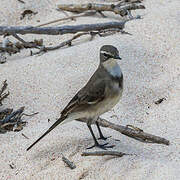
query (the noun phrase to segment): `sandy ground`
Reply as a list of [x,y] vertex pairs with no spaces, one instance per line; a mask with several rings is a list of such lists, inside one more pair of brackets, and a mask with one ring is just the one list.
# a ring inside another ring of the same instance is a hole
[[[180,10],[180,0],[145,0],[146,10],[139,10],[134,13],[143,15],[143,20],[135,20],[127,23],[125,30],[134,35],[131,36],[118,34],[103,38],[97,37],[94,41],[79,43],[75,46],[47,53],[41,56],[29,56],[29,51],[25,51],[21,53],[8,58],[7,63],[0,65],[0,82],[7,79],[11,94],[5,102],[3,107],[12,107],[17,108],[26,105],[26,113],[41,112],[33,118],[26,118],[28,124],[22,131],[17,133],[11,132],[4,134],[0,134],[0,179],[91,179],[146,180],[180,180],[180,125],[179,121],[180,113]],[[121,102],[111,111],[102,116],[115,123],[124,125],[131,124],[139,127],[150,133],[164,137],[170,140],[171,144],[168,146],[153,144],[145,144],[122,135],[117,132],[103,128],[103,131],[106,136],[113,136],[107,141],[111,144],[116,144],[115,150],[123,152],[137,154],[132,156],[125,156],[121,158],[103,157],[81,157],[81,152],[85,151],[86,147],[93,144],[93,140],[85,124],[74,122],[58,127],[41,141],[30,151],[26,153],[26,148],[50,126],[59,115],[60,112],[74,94],[84,85],[95,70],[99,62],[99,48],[105,44],[111,44],[117,47],[123,60],[119,63],[123,71],[125,81],[124,86],[124,93]],[[1,0],[0,19],[0,25],[35,25],[66,16],[64,14],[55,10],[57,3],[67,3],[67,1],[45,0],[29,1],[24,5],[15,0]],[[100,22],[114,20],[114,16],[110,14],[110,19],[104,19],[97,17],[90,18],[90,17],[81,18],[74,22],[70,21],[65,24],[74,24]],[[19,20],[20,14],[26,7],[38,12],[38,14],[29,19]],[[72,170],[65,166],[61,159],[61,152],[76,164],[77,168]],[[53,42],[54,44],[71,36],[70,34],[59,38],[55,37],[42,36],[47,44]],[[167,99],[157,106],[154,101],[164,97]],[[27,40],[38,36],[29,35],[24,37]],[[23,138],[22,133],[23,133],[31,139]],[[13,163],[15,168],[11,169],[9,165]],[[114,138],[120,139],[118,143]],[[78,2],[88,2],[79,0]],[[68,1],[77,3],[77,1]]]

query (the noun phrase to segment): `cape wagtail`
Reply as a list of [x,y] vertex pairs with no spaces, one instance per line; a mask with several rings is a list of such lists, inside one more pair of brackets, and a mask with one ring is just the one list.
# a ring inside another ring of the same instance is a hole
[[96,124],[100,135],[100,139],[107,139],[103,135],[97,121],[98,117],[104,113],[110,110],[117,104],[120,99],[122,95],[123,89],[123,75],[119,65],[118,66],[117,60],[122,58],[119,57],[119,53],[116,47],[109,45],[103,45],[100,50],[100,63],[97,69],[88,82],[72,99],[64,109],[61,113],[60,117],[46,132],[29,147],[26,149],[28,150],[32,148],[35,144],[56,127],[57,125],[62,124],[69,122],[73,120],[81,119],[85,119],[88,127],[93,137],[95,144],[91,147],[87,149],[89,149],[96,146],[104,149],[108,148],[112,148],[114,146],[107,146],[108,143],[104,144],[99,144],[92,130],[91,126],[92,122]]

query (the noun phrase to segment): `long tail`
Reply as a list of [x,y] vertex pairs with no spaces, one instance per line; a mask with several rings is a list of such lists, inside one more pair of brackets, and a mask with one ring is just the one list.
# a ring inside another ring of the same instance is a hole
[[[29,150],[38,142],[51,131],[58,125],[61,123],[63,124],[67,122],[63,121],[67,118],[65,117],[60,117],[46,132],[32,144],[32,145],[27,148],[27,152]],[[68,118],[67,119],[68,121]]]

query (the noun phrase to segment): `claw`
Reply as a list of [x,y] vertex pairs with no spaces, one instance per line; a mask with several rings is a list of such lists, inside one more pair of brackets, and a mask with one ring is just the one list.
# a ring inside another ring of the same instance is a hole
[[107,146],[105,146],[109,143],[101,144],[97,143],[99,144],[95,144],[92,146],[85,149],[91,149],[95,147],[98,147],[104,150],[106,150],[106,148],[112,148],[116,145]]

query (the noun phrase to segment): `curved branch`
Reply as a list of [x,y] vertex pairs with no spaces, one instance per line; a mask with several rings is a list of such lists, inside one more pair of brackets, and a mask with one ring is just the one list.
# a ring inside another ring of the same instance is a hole
[[139,9],[145,9],[145,6],[140,4],[141,5],[136,4],[136,2],[140,3],[138,2],[140,1],[135,1],[134,3],[130,2],[128,2],[124,4],[119,3],[118,5],[112,4],[98,4],[94,3],[80,4],[62,4],[58,5],[58,8],[62,10],[73,12],[79,13],[91,10],[92,11],[94,10],[98,12],[106,11],[110,11],[116,14],[123,16],[127,15],[127,11]]
[[[153,143],[169,145],[170,144],[169,140],[168,140],[164,138],[147,133],[140,129],[136,127],[130,126],[131,125],[126,126],[118,125],[110,122],[104,119],[100,118],[99,117],[98,122],[100,126],[110,128],[119,132],[122,134],[135,139],[142,142],[149,143]],[[79,119],[76,121],[85,122],[87,121],[84,119]]]

